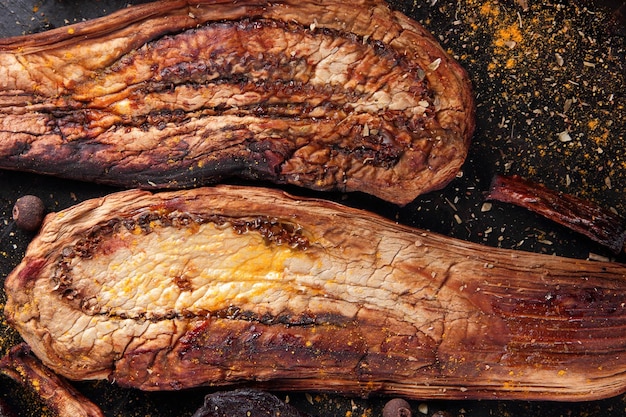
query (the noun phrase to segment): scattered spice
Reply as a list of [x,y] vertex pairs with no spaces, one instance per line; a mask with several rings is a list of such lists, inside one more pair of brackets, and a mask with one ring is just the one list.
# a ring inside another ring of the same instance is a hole
[[[445,33],[444,45],[448,45],[450,53],[459,60],[472,76],[477,94],[479,128],[488,133],[474,137],[473,150],[483,165],[489,165],[489,156],[497,165],[504,154],[519,161],[510,171],[530,179],[548,181],[551,187],[558,188],[565,185],[567,178],[578,186],[581,197],[619,205],[618,210],[626,210],[626,150],[624,137],[626,123],[626,38],[614,34],[607,23],[613,19],[612,10],[603,10],[592,2],[531,2],[518,0],[514,2],[467,0],[461,2],[437,2],[436,7],[445,15],[454,16],[454,26],[443,27],[431,20],[422,21],[436,33]],[[599,169],[611,172],[610,186],[604,181],[605,175],[596,175]]]
[[15,203],[12,210],[12,216],[18,228],[28,231],[36,231],[42,223],[45,212],[45,207],[43,202],[39,197],[32,195],[26,195],[19,198]]
[[[623,25],[619,1],[532,2],[524,0],[465,0],[461,2],[415,2],[406,10],[440,38],[443,47],[467,69],[475,87],[477,110],[477,129],[464,170],[464,176],[455,180],[455,186],[464,191],[473,186],[478,190],[485,190],[494,174],[519,175],[557,191],[568,193],[620,213],[626,213],[626,140],[626,32],[616,31],[611,22]],[[578,237],[561,229],[548,236],[535,233],[529,214],[514,217],[515,209],[500,205],[488,210],[469,193],[452,211],[445,206],[447,200],[453,201],[456,194],[447,187],[431,199],[449,213],[443,221],[428,204],[422,204],[419,212],[399,219],[424,219],[425,226],[442,233],[495,246],[585,258],[588,252],[577,241]],[[498,234],[503,217],[509,222],[506,233]],[[491,227],[494,233],[483,233]],[[459,223],[455,214],[464,222]]]
[[558,137],[559,141],[564,143],[566,142],[570,142],[572,139],[568,132],[567,131],[563,131],[558,134]]

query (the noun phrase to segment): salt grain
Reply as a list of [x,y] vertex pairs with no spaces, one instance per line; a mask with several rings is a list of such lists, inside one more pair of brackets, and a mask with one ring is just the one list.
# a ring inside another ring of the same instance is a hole
[[562,56],[560,54],[556,53],[555,54],[556,60],[558,65],[561,66],[565,65],[564,64],[564,60]]
[[439,67],[441,62],[441,58],[438,58],[436,59],[428,65],[428,70],[433,71],[437,70]]
[[565,143],[565,142],[569,142],[573,139],[571,137],[567,131],[563,131],[558,134],[558,139],[559,141]]

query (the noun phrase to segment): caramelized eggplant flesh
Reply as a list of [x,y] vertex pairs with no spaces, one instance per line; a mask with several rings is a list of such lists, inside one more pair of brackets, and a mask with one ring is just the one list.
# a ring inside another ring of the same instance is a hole
[[474,127],[474,102],[467,74],[422,26],[378,0],[342,1],[217,1],[160,1],[127,8],[106,17],[38,34],[0,40],[0,168],[35,172],[131,188],[188,188],[216,182],[231,176],[293,184],[317,190],[361,191],[398,204],[407,204],[418,195],[442,187],[455,177],[465,158]]
[[278,390],[316,390],[358,395],[382,393],[410,398],[587,400],[622,394],[626,385],[626,266],[491,248],[403,226],[369,213],[326,201],[295,198],[279,191],[252,187],[221,186],[159,193],[130,190],[87,201],[46,217],[40,233],[30,245],[22,263],[7,277],[5,315],[45,365],[71,380],[108,379],[123,386],[149,390],[174,390],[206,385],[217,387],[243,383]]

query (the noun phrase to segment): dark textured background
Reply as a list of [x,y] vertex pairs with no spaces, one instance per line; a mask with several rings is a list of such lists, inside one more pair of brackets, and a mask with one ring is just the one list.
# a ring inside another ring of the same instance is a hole
[[[626,214],[626,148],[623,137],[626,130],[626,45],[624,17],[617,12],[624,0],[536,2],[532,0],[428,0],[391,1],[391,5],[427,26],[468,70],[475,86],[478,108],[478,127],[463,173],[444,190],[426,195],[402,209],[364,195],[322,194],[327,198],[374,211],[399,222],[491,246],[585,258],[592,254],[613,258],[606,250],[563,228],[516,207],[494,203],[490,211],[482,211],[484,195],[494,174],[519,174],[550,187],[585,198]],[[0,283],[21,259],[32,235],[17,229],[11,219],[11,206],[21,194],[40,195],[49,211],[55,211],[91,197],[100,196],[116,189],[16,172],[0,171]],[[626,396],[581,403],[558,403],[507,401],[412,401],[414,415],[422,415],[417,407],[426,404],[428,417],[437,411],[447,411],[451,417],[571,416],[605,417],[626,415]],[[87,1],[65,0],[0,0],[0,37],[38,32],[104,15],[133,2],[114,0]],[[187,416],[200,406],[207,389],[165,393],[146,393],[120,389],[106,382],[76,383],[77,387],[102,408],[108,416]],[[317,416],[380,416],[386,398],[357,399],[311,393],[281,393],[301,409]],[[0,397],[23,416],[46,415],[35,398],[5,377],[0,377]],[[3,321],[0,325],[0,355],[20,339]],[[560,142],[558,133],[568,130],[572,141]],[[302,190],[287,188],[294,194],[312,194]],[[5,296],[0,290],[0,310]],[[624,253],[615,260],[625,262]]]

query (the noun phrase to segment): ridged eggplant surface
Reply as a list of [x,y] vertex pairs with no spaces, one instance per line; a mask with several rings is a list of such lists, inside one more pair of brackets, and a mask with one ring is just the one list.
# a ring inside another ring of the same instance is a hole
[[154,194],[148,191],[130,190],[87,201],[48,216],[21,264],[7,277],[5,315],[47,367],[70,379],[108,379],[124,386],[148,390],[171,390],[207,385],[253,384],[274,389],[331,391],[359,395],[385,393],[414,398],[498,398],[560,400],[589,400],[623,393],[626,383],[626,266],[618,263],[596,262],[491,248],[403,226],[371,214],[326,201],[296,199],[278,191],[251,187],[220,186]]
[[467,74],[422,26],[378,0],[338,1],[202,1],[160,1],[124,9],[106,17],[42,33],[0,40],[0,168],[35,172],[131,188],[187,188],[215,182],[231,176],[293,184],[317,190],[361,191],[401,205],[412,201],[417,195],[446,185],[456,175],[465,158],[474,127],[474,102]]

